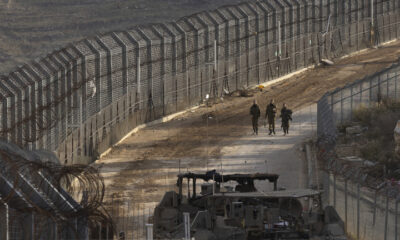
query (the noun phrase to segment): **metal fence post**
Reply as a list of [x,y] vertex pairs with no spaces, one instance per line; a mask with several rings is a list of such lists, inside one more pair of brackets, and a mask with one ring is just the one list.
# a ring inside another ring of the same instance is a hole
[[108,240],[109,230],[109,226],[107,223],[106,230],[106,240]]
[[333,174],[334,180],[334,184],[333,188],[334,186],[333,191],[334,191],[333,194],[333,199],[334,197],[333,201],[333,205],[335,209],[336,207],[336,174]]
[[398,206],[399,200],[396,199],[395,206],[395,222],[394,229],[395,227],[395,232],[394,237],[395,235],[395,240],[398,240],[398,217],[399,213],[398,210]]
[[121,205],[122,209],[122,215],[119,217],[122,217],[122,231],[126,233],[126,219],[125,212],[126,214],[125,209],[126,202],[125,202],[121,204],[122,206]]
[[99,226],[99,240],[103,239],[102,238],[102,225],[100,221]]
[[386,98],[390,99],[389,98],[389,83],[390,79],[388,71],[386,74],[386,89],[387,91]]
[[369,102],[369,107],[371,107],[372,97],[372,78],[369,78],[369,100],[368,104]]
[[142,228],[142,233],[144,234],[142,234],[144,237],[145,233],[145,225],[146,221],[145,210],[145,204],[143,204],[142,213],[143,216],[142,217],[143,222],[141,223],[143,223]]
[[357,187],[357,240],[361,239],[360,238],[360,185],[358,182]]
[[139,95],[135,97],[140,101],[137,103],[135,100],[135,105],[138,104],[138,110],[139,109],[141,109],[141,70],[140,53],[140,46],[138,46],[139,49],[137,59],[137,64],[136,68],[137,72],[137,85],[136,94]]
[[217,44],[217,40],[215,38],[214,43],[214,50],[213,48],[214,52],[214,69],[216,73],[216,77],[218,78],[218,74],[217,70],[218,66],[217,49],[218,51],[217,46],[218,48]]
[[[190,104],[186,106],[190,106],[191,101],[190,94],[190,82],[188,66],[188,58],[185,54],[184,59],[184,69],[185,73],[186,87],[186,91],[187,103]],[[188,40],[188,36],[187,38],[186,33],[183,34],[184,38],[184,52],[187,52]],[[153,94],[152,95],[153,97]]]
[[375,226],[376,220],[376,215],[377,199],[377,191],[375,191],[374,198],[374,202],[373,217],[373,226]]
[[388,234],[387,235],[388,225],[388,215],[389,215],[388,211],[389,203],[389,199],[388,190],[386,190],[386,196],[385,213],[384,234],[384,240],[387,240],[387,236]]
[[78,235],[79,228],[78,230],[78,217],[75,217],[74,222],[75,220],[75,230]]
[[350,120],[354,119],[353,118],[353,86],[355,85],[351,85],[350,90],[351,91],[350,96]]
[[371,46],[375,45],[374,44],[374,0],[371,0],[370,6],[371,8],[371,28],[370,35],[371,39],[370,40],[371,42]]
[[146,239],[149,240],[153,240],[153,224],[146,224]]
[[345,179],[345,231],[347,231],[348,217],[348,207],[347,209],[348,204],[348,200],[347,196],[348,192],[347,193],[348,189],[348,181],[349,180]]
[[397,84],[398,76],[398,72],[396,72],[394,83],[395,83],[394,96],[395,101],[397,101]]
[[[112,194],[111,207],[111,219],[116,222],[116,220],[114,214],[114,196],[116,195]],[[107,240],[108,238],[108,232],[107,234]],[[108,226],[107,229],[108,231]]]
[[340,123],[343,123],[343,119],[344,121],[343,116],[343,89],[341,89],[340,92],[341,96],[340,103]]
[[132,209],[132,240],[136,239],[135,238],[135,228],[136,230],[135,226],[136,228],[135,219],[135,205],[132,203],[133,204]]
[[139,239],[140,231],[141,227],[140,229],[140,204],[137,204],[137,209],[136,224],[136,238]]
[[55,235],[54,233],[54,239],[57,240],[58,238],[58,231],[57,222],[55,222],[54,227],[54,231]]
[[31,221],[32,219],[31,229],[32,227],[31,231],[31,235],[32,239],[36,239],[35,236],[35,216],[33,211],[32,213],[32,217]]
[[371,26],[375,25],[374,24],[374,0],[371,0],[371,4],[370,2],[371,6],[371,10],[370,8],[371,12]]
[[[331,195],[330,191],[331,187],[330,178],[330,174],[328,173],[324,173],[324,178],[327,178],[327,181],[324,182],[326,182],[326,186],[327,192],[326,190],[325,198],[328,204],[331,205],[330,197]],[[326,174],[328,175],[325,175]]]
[[9,240],[10,239],[9,232],[10,228],[9,223],[9,208],[7,203],[3,204],[5,205],[6,215],[6,240]]
[[359,85],[360,85],[360,95],[359,106],[362,106],[363,104],[362,98],[363,88],[362,89],[363,84],[361,81]]
[[278,21],[278,51],[277,56],[280,57],[282,52],[282,49],[281,51],[282,47],[281,32],[281,23],[282,22]]
[[190,213],[186,212],[183,213],[184,220],[185,236],[185,240],[190,240]]

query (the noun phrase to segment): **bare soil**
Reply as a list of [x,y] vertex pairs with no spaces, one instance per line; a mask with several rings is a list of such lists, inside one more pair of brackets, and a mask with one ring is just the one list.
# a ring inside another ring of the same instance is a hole
[[[279,109],[284,101],[293,110],[315,103],[328,91],[369,75],[389,66],[398,60],[400,49],[400,41],[376,49],[372,49],[335,61],[334,66],[322,66],[307,70],[288,79],[266,87],[262,93],[254,90],[255,96],[250,98],[238,97],[226,97],[222,103],[215,104],[211,107],[203,107],[190,111],[171,121],[141,130],[129,137],[111,151],[112,152],[95,163],[102,166],[101,170],[107,185],[107,197],[115,193],[136,202],[158,202],[166,189],[170,189],[178,169],[178,161],[181,160],[182,168],[203,169],[206,158],[214,161],[221,157],[221,149],[234,143],[243,136],[251,134],[251,122],[249,114],[249,109],[254,98],[258,100],[263,116],[268,101],[273,97]],[[215,117],[207,122],[203,115],[212,112]]]
[[45,55],[56,49],[64,47],[69,43],[111,31],[126,30],[138,25],[143,24],[171,21],[200,11],[214,9],[223,5],[237,3],[241,0],[36,0],[32,1],[26,0],[0,0],[0,74],[6,74],[18,66]]

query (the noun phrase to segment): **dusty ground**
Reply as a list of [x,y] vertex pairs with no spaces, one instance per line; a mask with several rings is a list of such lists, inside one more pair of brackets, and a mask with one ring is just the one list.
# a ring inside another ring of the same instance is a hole
[[88,37],[112,31],[128,29],[140,24],[152,23],[169,21],[204,10],[214,9],[222,5],[239,3],[239,0],[113,0],[36,0],[32,1],[26,0],[0,0],[0,74],[5,74],[12,70],[16,67],[42,56],[46,55],[55,49],[63,47],[72,42]]

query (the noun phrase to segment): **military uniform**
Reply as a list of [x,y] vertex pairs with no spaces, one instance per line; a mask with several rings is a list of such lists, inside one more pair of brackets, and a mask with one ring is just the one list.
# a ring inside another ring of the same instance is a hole
[[266,115],[265,117],[267,118],[269,126],[269,134],[270,136],[273,132],[275,135],[275,122],[276,110],[276,106],[272,103],[271,103],[267,106],[266,111]]
[[255,102],[250,109],[250,115],[252,115],[252,124],[254,133],[258,135],[258,120],[260,116],[260,110],[257,104]]
[[289,130],[289,120],[292,121],[292,116],[291,118],[292,111],[288,109],[285,107],[284,106],[281,110],[282,125],[281,126],[283,129],[285,135],[288,134]]

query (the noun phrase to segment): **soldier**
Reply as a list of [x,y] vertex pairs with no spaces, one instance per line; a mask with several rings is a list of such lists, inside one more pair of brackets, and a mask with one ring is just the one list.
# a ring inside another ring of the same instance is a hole
[[268,119],[269,129],[269,135],[271,135],[273,133],[275,136],[275,125],[276,107],[273,100],[272,98],[266,109],[266,113],[265,118]]
[[258,135],[258,120],[260,116],[260,110],[258,105],[257,104],[256,99],[255,101],[254,99],[253,104],[250,109],[250,115],[252,115],[252,123],[254,134]]
[[281,127],[283,128],[284,134],[285,135],[289,133],[289,120],[292,121],[292,116],[291,118],[292,111],[288,109],[287,108],[286,104],[284,102],[282,109],[281,108],[281,113],[282,123]]

